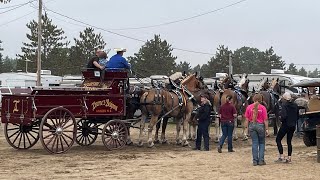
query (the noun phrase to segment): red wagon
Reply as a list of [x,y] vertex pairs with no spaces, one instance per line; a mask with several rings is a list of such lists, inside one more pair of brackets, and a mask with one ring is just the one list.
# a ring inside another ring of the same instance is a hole
[[[13,147],[17,149],[28,149],[35,145],[39,139],[43,147],[50,153],[63,153],[70,149],[75,142],[83,146],[88,146],[96,141],[98,134],[101,134],[103,143],[108,149],[120,149],[125,145],[128,135],[128,127],[124,121],[120,120],[126,118],[126,103],[127,99],[126,90],[128,87],[128,77],[127,72],[106,72],[101,77],[99,71],[87,71],[83,73],[84,80],[82,87],[76,88],[32,89],[29,93],[8,95],[2,95],[1,121],[5,124],[4,131],[7,142]],[[101,124],[105,127],[100,128]]]

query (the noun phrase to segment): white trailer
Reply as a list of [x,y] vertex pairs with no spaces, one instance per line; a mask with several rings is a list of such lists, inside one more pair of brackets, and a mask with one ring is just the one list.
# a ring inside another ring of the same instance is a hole
[[[8,87],[6,86],[13,87],[34,87],[36,86],[37,74],[35,73],[30,73],[20,72],[16,73],[10,72],[12,73],[1,73],[0,76],[0,86],[3,86]],[[45,87],[56,86],[60,86],[60,84],[62,81],[62,77],[58,76],[51,75],[51,71],[47,70],[45,70],[41,76],[41,86]]]
[[[249,87],[249,91],[252,91],[253,89],[258,90],[258,87],[260,82],[263,78],[266,79],[267,77],[270,83],[272,79],[276,79],[279,78],[279,82],[282,87],[284,87],[284,91],[287,91],[293,93],[301,93],[301,88],[293,87],[290,86],[297,83],[303,81],[312,79],[312,78],[296,75],[280,73],[271,74],[261,73],[259,74],[248,74],[248,79],[250,80]],[[236,74],[233,76],[236,81],[239,81],[242,74]]]

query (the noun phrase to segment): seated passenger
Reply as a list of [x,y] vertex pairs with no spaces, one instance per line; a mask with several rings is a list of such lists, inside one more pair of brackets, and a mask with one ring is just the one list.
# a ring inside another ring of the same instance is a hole
[[126,52],[126,49],[121,48],[118,48],[114,50],[118,53],[117,54],[111,57],[107,64],[107,70],[114,70],[116,71],[120,69],[131,69],[131,67],[129,63],[127,61],[123,56],[123,53]]
[[87,70],[102,70],[106,67],[100,65],[99,62],[99,56],[98,58],[99,53],[103,52],[102,50],[98,49],[96,52],[95,56],[90,59],[87,65]]
[[102,51],[98,53],[99,62],[98,62],[100,66],[106,67],[108,61],[107,60],[108,57],[106,52]]

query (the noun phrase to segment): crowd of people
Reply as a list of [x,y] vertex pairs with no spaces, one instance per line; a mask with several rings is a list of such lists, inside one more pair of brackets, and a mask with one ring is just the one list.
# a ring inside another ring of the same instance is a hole
[[[248,106],[245,111],[245,126],[249,131],[252,141],[252,158],[253,166],[261,165],[267,165],[264,158],[266,143],[265,137],[269,135],[268,118],[266,107],[263,104],[263,98],[261,94],[256,94],[253,98],[253,103]],[[299,110],[297,105],[293,101],[290,93],[286,92],[282,97],[281,109],[280,114],[281,126],[277,135],[276,140],[279,156],[275,161],[277,163],[291,163],[292,149],[292,139],[299,116]],[[222,132],[218,147],[218,152],[222,154],[222,148],[226,138],[228,139],[228,152],[235,152],[232,143],[232,136],[234,128],[234,122],[237,117],[237,112],[235,107],[232,103],[232,96],[226,96],[226,103],[220,107],[219,114]],[[199,123],[197,131],[197,137],[195,150],[200,150],[202,138],[204,139],[204,150],[209,152],[209,141],[208,128],[210,124],[210,113],[211,105],[206,95],[201,95],[201,105],[199,109]],[[283,147],[281,142],[285,135],[287,136],[288,154],[287,158],[284,156]]]

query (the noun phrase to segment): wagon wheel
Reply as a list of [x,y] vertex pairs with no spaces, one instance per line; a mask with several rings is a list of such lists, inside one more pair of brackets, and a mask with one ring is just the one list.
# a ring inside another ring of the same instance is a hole
[[102,139],[103,143],[107,149],[111,150],[120,149],[124,147],[127,141],[128,133],[128,132],[127,128],[125,124],[119,120],[112,120],[105,124],[105,125],[102,132]]
[[5,137],[7,141],[13,148],[18,149],[28,149],[35,145],[39,139],[39,129],[38,124],[35,123],[30,125],[14,124],[10,123],[6,123],[4,128],[5,136]]
[[83,119],[82,119],[77,122],[77,130],[76,143],[80,145],[81,146],[88,146],[94,143],[96,140],[98,136],[98,128],[97,123],[91,122],[87,120]]
[[72,113],[68,110],[62,107],[58,107],[52,109],[46,113],[41,122],[40,127],[40,139],[43,146],[48,152],[57,154],[65,152],[71,148],[75,140],[76,136],[76,122],[75,118]]

